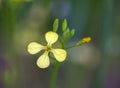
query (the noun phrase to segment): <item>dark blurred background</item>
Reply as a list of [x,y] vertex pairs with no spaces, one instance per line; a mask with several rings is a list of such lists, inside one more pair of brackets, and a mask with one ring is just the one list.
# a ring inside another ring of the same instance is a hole
[[[57,88],[120,88],[120,47],[119,49],[120,41],[120,1],[118,0],[29,0],[0,0],[0,88],[49,88],[49,84],[52,65],[48,68],[43,70],[37,67],[35,63],[40,54],[32,55],[28,54],[27,49],[27,45],[32,41],[44,43],[44,35],[47,31],[52,30],[52,25],[56,17],[60,19],[60,26],[64,18],[66,18],[68,22],[68,26],[71,28],[75,28],[75,36],[67,43],[70,45],[74,44],[84,37],[88,36],[92,37],[92,41],[89,43],[76,48],[71,49],[68,53],[67,60],[63,62],[60,68],[58,73],[57,84]],[[61,30],[61,28],[58,29]]]

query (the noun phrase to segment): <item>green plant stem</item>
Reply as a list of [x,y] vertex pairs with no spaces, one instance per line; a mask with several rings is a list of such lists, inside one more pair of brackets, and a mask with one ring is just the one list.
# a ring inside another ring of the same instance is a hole
[[72,45],[72,46],[67,47],[64,49],[70,49],[76,47],[76,45]]
[[50,88],[56,88],[56,82],[58,70],[60,66],[60,63],[58,62],[57,61],[54,65],[53,69],[52,70],[50,81]]

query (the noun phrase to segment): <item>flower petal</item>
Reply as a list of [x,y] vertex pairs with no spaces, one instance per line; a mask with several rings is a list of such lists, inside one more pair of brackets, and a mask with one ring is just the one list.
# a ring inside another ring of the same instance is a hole
[[55,57],[57,61],[61,62],[65,60],[67,55],[67,52],[63,49],[52,49],[51,51]]
[[36,63],[38,67],[42,68],[46,68],[50,65],[50,61],[48,56],[48,52],[44,52],[44,54],[39,57]]
[[58,39],[58,34],[54,32],[50,31],[46,33],[45,35],[46,41],[49,43],[47,44],[52,44],[56,42]]
[[44,46],[43,46],[40,44],[35,42],[31,42],[28,46],[28,49],[27,49],[30,54],[35,54],[42,50],[43,48],[44,50]]

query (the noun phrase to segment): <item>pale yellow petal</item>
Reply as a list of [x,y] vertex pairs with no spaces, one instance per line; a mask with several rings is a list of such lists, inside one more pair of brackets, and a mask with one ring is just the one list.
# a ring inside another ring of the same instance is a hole
[[49,43],[47,44],[52,44],[56,42],[58,39],[58,34],[54,32],[50,31],[46,33],[45,35],[46,41]]
[[28,49],[27,49],[30,54],[35,54],[42,50],[43,48],[44,50],[44,46],[40,44],[35,42],[31,42],[28,46]]
[[38,67],[42,68],[46,68],[50,65],[50,61],[48,56],[48,52],[44,52],[44,54],[39,57],[36,63]]
[[52,49],[51,51],[56,59],[57,61],[61,62],[65,60],[67,55],[67,52],[63,49]]

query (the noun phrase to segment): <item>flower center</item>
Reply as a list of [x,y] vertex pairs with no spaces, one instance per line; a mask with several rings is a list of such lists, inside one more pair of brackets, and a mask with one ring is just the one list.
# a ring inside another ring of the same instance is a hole
[[50,51],[51,50],[51,46],[49,45],[47,45],[45,49],[46,51]]

